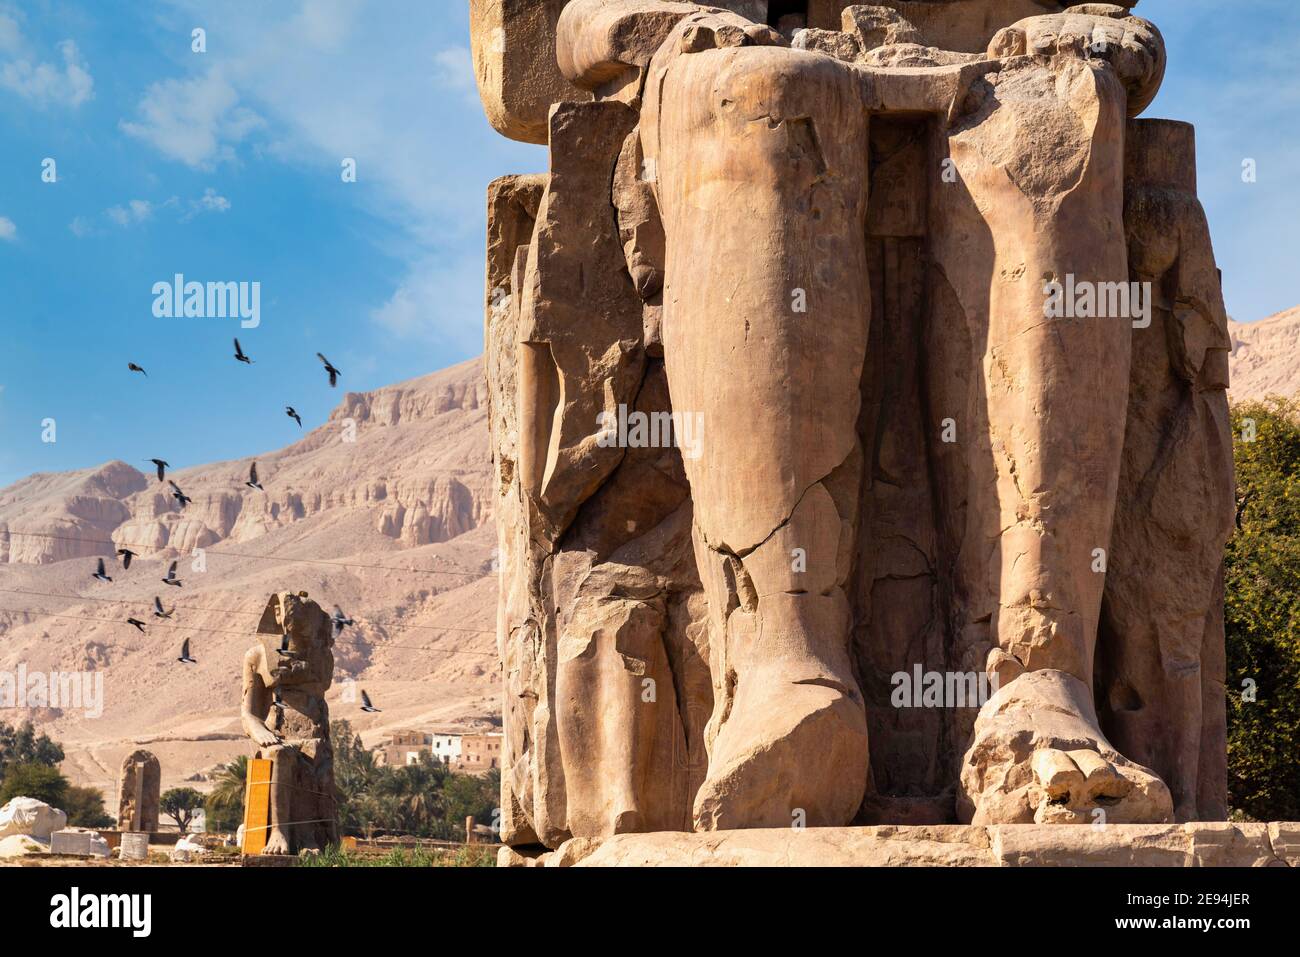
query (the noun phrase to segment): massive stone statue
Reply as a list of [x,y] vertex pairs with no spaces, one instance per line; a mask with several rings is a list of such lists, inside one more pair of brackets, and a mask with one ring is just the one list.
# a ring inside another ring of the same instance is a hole
[[330,616],[305,594],[284,592],[271,595],[258,627],[259,641],[243,657],[242,728],[259,747],[254,757],[271,761],[270,804],[270,832],[262,854],[297,854],[304,850],[317,851],[337,842],[337,819],[328,708],[325,699],[333,674],[333,629]]
[[130,753],[123,761],[119,777],[119,806],[117,826],[121,831],[144,832],[157,832],[159,826],[161,769],[157,757],[147,750],[140,749]]
[[[507,137],[549,145],[550,172],[495,181],[488,195],[487,346],[501,560],[499,638],[505,670],[504,841],[521,846],[625,832],[890,823],[1154,822],[1222,819],[1226,804],[1221,552],[1231,524],[1233,483],[1226,398],[1227,323],[1205,218],[1196,197],[1193,130],[1178,122],[1136,119],[1156,95],[1166,67],[1161,34],[1124,4],[1013,0],[883,0],[878,5],[746,0],[707,6],[671,0],[470,0],[476,69],[488,119]],[[988,675],[991,698],[953,696]],[[898,693],[915,675],[928,693]]]

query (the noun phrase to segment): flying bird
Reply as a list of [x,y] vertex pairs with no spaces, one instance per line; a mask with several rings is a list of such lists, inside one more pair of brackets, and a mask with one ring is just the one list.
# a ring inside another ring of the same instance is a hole
[[264,490],[258,479],[256,464],[255,461],[250,464],[249,479],[244,485],[261,491]]
[[139,372],[147,377],[147,372],[140,366],[133,362],[129,362],[128,367],[129,371],[135,372]]
[[237,337],[232,341],[234,341],[235,352],[234,357],[238,361],[248,364],[252,364],[252,360],[248,356],[243,353],[242,348]]
[[335,605],[331,620],[334,626],[334,630],[336,638],[342,632],[345,627],[353,625],[354,622],[351,618],[344,615],[339,606]]
[[337,384],[337,380],[341,373],[338,369],[334,367],[324,355],[319,352],[315,354],[323,364],[329,376],[329,385],[334,388]]
[[282,636],[282,639],[279,647],[277,651],[278,654],[285,657],[292,657],[294,652],[290,651],[290,632],[285,632]]
[[172,619],[172,614],[175,610],[175,606],[170,610],[164,610],[163,606],[158,596],[155,596],[153,602],[153,613],[155,617],[162,619]]
[[155,465],[159,483],[165,480],[165,470],[170,467],[169,463],[164,460],[154,458],[149,460]]
[[137,628],[143,634],[145,630],[145,624],[144,622],[132,617],[128,617],[126,620],[127,623]]
[[367,713],[378,713],[382,710],[374,707],[368,695],[363,689],[361,692],[361,697],[362,701],[361,710]]
[[178,485],[173,480],[168,480],[173,490],[172,494],[173,498],[179,502],[182,509],[188,504],[192,503],[192,499],[184,494]]
[[182,587],[184,582],[176,577],[178,561],[172,561],[165,578],[161,580],[165,584],[177,587]]
[[97,561],[97,569],[93,576],[96,579],[106,582],[112,582],[112,578],[106,574],[104,559],[100,557]]
[[122,548],[117,550],[118,557],[121,557],[124,570],[129,569],[133,558],[137,557],[137,553],[135,553],[128,548]]
[[299,427],[302,428],[302,422],[300,416],[292,406],[286,406],[285,410],[287,415],[298,423]]
[[193,664],[198,662],[190,656],[190,643],[188,638],[183,641],[180,655],[176,661],[186,664]]

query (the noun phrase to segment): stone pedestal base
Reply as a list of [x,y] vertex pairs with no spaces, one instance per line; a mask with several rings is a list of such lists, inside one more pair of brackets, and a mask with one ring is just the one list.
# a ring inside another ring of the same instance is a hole
[[111,852],[108,842],[95,830],[80,828],[71,828],[52,832],[49,853],[56,855],[91,857],[109,857]]
[[619,835],[603,840],[573,839],[551,852],[539,853],[505,847],[499,852],[498,866],[827,866],[850,867],[904,866],[987,867],[1022,866],[1123,866],[1208,867],[1300,866],[1300,823],[1239,824],[1207,822],[1164,825],[1121,825],[883,826],[835,828],[738,830],[703,833],[663,832]]

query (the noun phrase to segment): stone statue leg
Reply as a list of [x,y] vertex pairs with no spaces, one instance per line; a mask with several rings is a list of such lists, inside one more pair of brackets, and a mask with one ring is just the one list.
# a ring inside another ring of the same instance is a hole
[[702,417],[700,455],[684,458],[694,503],[696,556],[710,605],[715,706],[708,732],[710,768],[693,806],[696,829],[847,824],[857,811],[865,788],[868,756],[864,704],[849,661],[849,607],[844,593],[860,495],[861,454],[855,429],[870,314],[864,231],[869,126],[854,70],[831,58],[773,47],[743,47],[690,54],[673,60],[642,119],[657,133],[657,156],[648,141],[667,236],[663,340],[674,414]]
[[270,790],[270,827],[267,842],[261,853],[286,855],[294,853],[291,837],[292,823],[293,788],[297,770],[297,753],[292,748],[281,746],[264,749],[261,756],[272,761],[272,770]]
[[1127,96],[1110,70],[1071,56],[1051,60],[1019,58],[976,86],[966,114],[950,130],[949,147],[960,181],[941,188],[940,203],[954,207],[957,223],[977,209],[990,243],[992,258],[973,256],[960,231],[940,224],[935,253],[973,329],[990,439],[990,485],[972,490],[973,507],[994,510],[999,517],[994,538],[962,546],[986,550],[982,569],[997,596],[991,619],[996,643],[988,662],[1004,686],[982,710],[962,769],[959,811],[977,823],[1093,821],[1098,808],[1112,821],[1167,821],[1172,816],[1168,790],[1154,774],[1119,755],[1101,733],[1092,701],[1093,660],[1119,475],[1128,393],[1132,320],[1127,314],[1100,318],[1047,318],[1045,283],[1128,283],[1123,217],[1123,136]]

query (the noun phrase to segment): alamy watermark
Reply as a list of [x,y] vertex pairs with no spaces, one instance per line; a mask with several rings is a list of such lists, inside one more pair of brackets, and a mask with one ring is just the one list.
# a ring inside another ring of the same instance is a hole
[[251,329],[260,326],[260,281],[197,282],[185,280],[183,274],[176,273],[171,282],[160,281],[153,284],[153,315],[158,318],[241,318],[241,328]]
[[621,403],[616,413],[603,411],[597,417],[597,443],[599,447],[642,448],[658,448],[679,447],[684,458],[695,460],[701,456],[704,425],[704,413],[695,413],[658,411],[652,412],[630,411]]
[[148,893],[83,893],[74,885],[67,894],[55,894],[50,900],[50,927],[57,929],[129,929],[135,938],[149,937],[151,933],[152,896]]
[[891,705],[896,708],[980,708],[998,691],[999,676],[980,672],[924,671],[922,664],[915,664],[911,672],[895,672],[891,677]]
[[1048,318],[1107,318],[1130,319],[1134,328],[1143,329],[1151,326],[1152,310],[1152,284],[1148,282],[1104,282],[1078,281],[1073,274],[1067,274],[1063,283],[1051,277],[1042,288],[1046,298],[1043,315]]
[[56,672],[28,671],[25,663],[20,663],[15,671],[0,670],[0,709],[17,708],[40,709],[49,708],[66,710],[81,709],[86,718],[95,719],[103,714],[103,672]]

